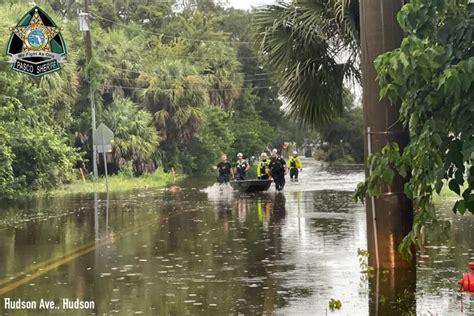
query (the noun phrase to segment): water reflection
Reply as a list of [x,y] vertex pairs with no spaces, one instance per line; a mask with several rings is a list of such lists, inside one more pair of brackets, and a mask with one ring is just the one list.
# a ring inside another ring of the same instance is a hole
[[[284,193],[268,192],[257,194],[243,194],[229,190],[197,190],[199,184],[194,183],[180,192],[147,191],[124,194],[100,194],[22,202],[16,205],[2,206],[0,213],[0,298],[7,297],[35,300],[42,298],[57,300],[63,297],[96,301],[95,314],[118,314],[129,315],[140,312],[146,315],[167,314],[326,315],[331,297],[342,301],[342,309],[334,314],[349,315],[397,315],[411,312],[441,314],[460,311],[455,283],[461,272],[466,270],[468,260],[473,257],[473,219],[468,217],[462,220],[447,213],[446,218],[454,229],[446,235],[443,226],[434,224],[426,230],[425,245],[418,257],[418,279],[415,292],[414,274],[395,272],[381,272],[378,280],[361,272],[357,256],[357,248],[366,248],[366,219],[364,206],[353,204],[351,194],[344,188],[355,184],[362,172],[352,180],[347,175],[357,171],[322,169],[321,164],[307,165],[300,184],[289,184]],[[327,185],[331,188],[345,181],[340,190],[326,189],[320,179],[308,180],[312,171],[314,178],[335,178]],[[464,311],[473,312],[474,307],[469,298],[465,298]]]
[[426,227],[423,246],[418,255],[417,309],[429,311],[433,314],[469,315],[474,313],[474,297],[468,293],[462,296],[456,281],[461,277],[462,272],[468,271],[468,262],[474,260],[474,216],[470,215],[464,216],[454,215],[451,210],[452,201],[445,201],[439,205],[441,220]]
[[375,271],[369,279],[369,287],[371,290],[369,301],[370,311],[370,315],[385,315],[389,316],[408,315],[416,315],[416,299],[415,295],[416,291],[416,270],[396,269],[390,269],[388,270]]
[[[66,257],[65,264],[31,279],[8,292],[8,296],[35,299],[43,298],[56,299],[63,297],[93,299],[97,302],[96,313],[129,313],[137,311],[162,313],[193,314],[212,311],[227,313],[262,314],[296,307],[309,308],[297,300],[313,299],[319,292],[318,287],[327,288],[323,281],[312,284],[304,282],[315,258],[320,255],[318,235],[335,234],[329,229],[324,233],[324,224],[314,224],[323,219],[322,213],[332,214],[339,212],[340,203],[329,204],[323,193],[304,193],[240,195],[209,202],[205,193],[189,190],[178,193],[150,192],[145,198],[137,195],[117,196],[93,195],[89,197],[77,197],[82,207],[73,211],[64,212],[63,203],[52,199],[47,211],[52,215],[41,221],[13,221],[0,232],[2,243],[1,276],[8,286]],[[316,257],[301,259],[304,251],[314,251]],[[72,260],[66,260],[85,247],[86,252]],[[319,300],[319,310],[325,310],[327,298]],[[341,221],[351,221],[351,216],[344,216]],[[358,243],[365,243],[362,234]],[[349,262],[355,259],[348,252]],[[345,200],[350,200],[350,194],[346,194]],[[358,278],[357,270],[352,274]],[[308,240],[315,237],[314,243]]]

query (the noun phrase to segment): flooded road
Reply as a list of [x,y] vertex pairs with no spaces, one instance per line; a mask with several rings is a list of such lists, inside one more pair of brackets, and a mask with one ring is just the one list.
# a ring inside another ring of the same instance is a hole
[[[400,315],[415,312],[424,315],[453,315],[474,314],[474,299],[465,294],[461,298],[456,283],[462,272],[467,271],[468,259],[474,260],[474,216],[460,218],[449,213],[449,203],[441,207],[444,218],[451,223],[451,229],[441,222],[427,227],[425,245],[418,255],[417,276],[411,275],[412,281],[394,280],[389,272],[382,272],[377,286],[360,265],[357,249],[367,249],[365,207],[352,202],[352,192],[356,184],[363,179],[363,172],[360,166],[330,167],[306,159],[299,184],[288,182],[283,193],[275,193],[273,185],[269,192],[249,195],[226,190],[222,192],[207,181],[188,179],[182,185],[183,191],[176,193],[154,190],[105,195],[89,195],[26,201],[0,206],[0,313],[11,315],[65,314],[80,315],[135,315],[225,315],[232,314],[255,315]],[[42,299],[54,301],[59,309],[37,310],[4,310],[4,298],[38,301]],[[62,298],[93,302],[93,309],[64,309]],[[329,299],[341,300],[341,310],[331,311],[328,306]]]

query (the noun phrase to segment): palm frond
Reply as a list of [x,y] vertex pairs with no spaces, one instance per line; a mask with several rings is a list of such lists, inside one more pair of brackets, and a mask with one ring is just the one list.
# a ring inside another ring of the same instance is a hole
[[254,16],[255,36],[259,44],[259,49],[268,66],[277,72],[276,79],[281,87],[281,92],[288,104],[290,114],[306,125],[313,127],[326,123],[343,112],[342,96],[344,89],[344,79],[360,79],[358,64],[359,46],[357,29],[355,25],[358,14],[353,13],[355,0],[295,0],[291,3],[279,2],[274,5],[267,6],[257,11]]

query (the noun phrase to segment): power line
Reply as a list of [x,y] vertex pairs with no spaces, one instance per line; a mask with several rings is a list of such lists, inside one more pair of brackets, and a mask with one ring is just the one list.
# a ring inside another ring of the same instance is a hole
[[[145,79],[136,78],[120,77],[108,77],[108,79],[126,80],[130,80],[144,82],[149,82],[149,80]],[[255,78],[251,79],[244,79],[239,81],[244,83],[247,82],[263,81],[267,81],[272,80],[269,78]],[[181,79],[179,78],[169,78],[165,79],[162,79],[159,81],[164,82],[172,83],[174,81],[172,80]],[[159,76],[158,73],[157,76]]]
[[179,39],[187,41],[195,42],[216,43],[239,44],[255,44],[258,42],[244,41],[235,41],[213,40],[207,40],[195,39],[182,37],[178,37],[162,34],[164,33],[157,33],[130,26],[126,24],[117,22],[97,15],[90,13],[91,17],[101,20],[106,21],[113,24],[139,32],[158,36],[165,38],[174,39]]
[[[244,79],[240,82],[248,82],[272,80],[271,75],[279,73],[280,72],[269,72],[263,73],[249,74],[245,72],[237,72],[232,75],[241,75]],[[141,71],[122,68],[113,66],[114,69],[124,73],[132,73],[142,75],[156,76],[158,77],[163,76],[163,74],[157,73],[145,72]],[[140,80],[147,81],[144,79],[135,78],[121,77],[110,77],[108,78],[127,80]],[[7,61],[0,60],[0,63],[9,64]],[[178,77],[168,76],[166,77],[173,79],[178,79]],[[204,75],[202,74],[196,74],[199,75]],[[165,81],[167,80],[162,80]]]
[[[117,69],[121,71],[126,72],[132,73],[149,75],[154,76],[162,76],[163,74],[152,72],[145,72],[137,70],[128,69],[114,66],[114,69]],[[267,72],[258,74],[249,74],[245,72],[237,72],[232,74],[237,75],[242,75],[247,76],[248,79],[249,75],[251,77],[270,76],[271,74],[275,74],[280,73],[276,71],[274,72]]]
[[[164,58],[170,58],[180,60],[192,60],[190,61],[199,60],[205,60],[203,57],[186,55],[174,55],[172,56],[164,56]],[[258,56],[246,56],[240,57],[237,55],[236,57],[235,55],[235,60],[239,61],[240,60],[258,60],[262,58]]]
[[[243,90],[260,90],[265,89],[280,88],[277,86],[266,86],[262,87],[251,87],[235,89],[228,88],[220,89],[202,89],[204,90],[198,89],[159,89],[160,92],[164,92],[183,91],[195,91],[216,92],[224,91]],[[144,88],[127,86],[111,85],[106,85],[106,84],[101,87],[118,88],[130,90],[147,90],[150,88]]]
[[[165,57],[175,59],[182,60],[204,60],[203,58],[198,56],[180,55],[174,55],[172,56],[167,56]],[[238,60],[257,60],[261,58],[262,57],[256,56],[246,56],[242,57],[236,56],[235,59]]]

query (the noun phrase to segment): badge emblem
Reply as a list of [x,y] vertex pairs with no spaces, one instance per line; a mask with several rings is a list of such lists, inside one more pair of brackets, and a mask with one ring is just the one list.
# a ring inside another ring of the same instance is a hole
[[17,26],[11,29],[12,33],[8,42],[7,53],[10,57],[9,63],[12,63],[12,69],[32,76],[40,76],[60,70],[61,68],[60,64],[65,62],[64,58],[67,52],[63,38],[60,32],[61,30],[47,14],[35,5],[20,21]]

